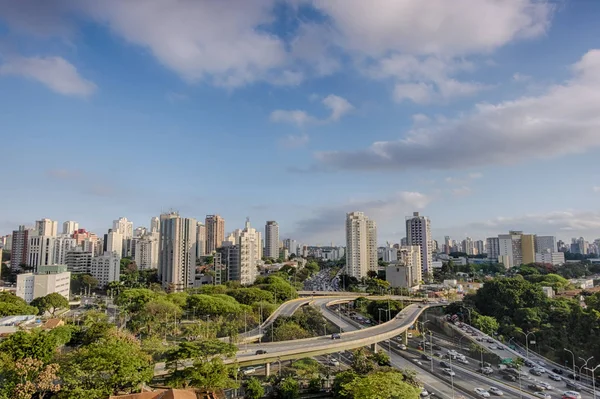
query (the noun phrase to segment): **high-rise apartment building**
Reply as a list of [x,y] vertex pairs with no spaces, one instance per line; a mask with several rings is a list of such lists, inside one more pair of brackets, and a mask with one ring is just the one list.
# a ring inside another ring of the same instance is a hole
[[150,232],[154,232],[158,233],[160,230],[160,218],[158,217],[152,217],[151,219],[150,228]]
[[194,286],[196,261],[197,223],[196,219],[180,217],[178,213],[173,212],[166,214],[162,214],[160,218],[160,228],[159,251],[158,274],[164,288],[168,288],[169,290],[180,291]]
[[378,271],[377,244],[377,237],[376,224],[361,212],[351,212],[346,215],[346,273],[350,276],[358,278],[366,277],[368,271]]
[[279,257],[279,227],[276,221],[267,221],[265,227],[265,249],[264,253],[267,258],[275,259]]
[[293,254],[298,257],[298,242],[295,240],[288,238],[283,241],[284,247],[288,250],[290,255]]
[[206,255],[205,250],[206,252],[206,227],[203,223],[199,222],[197,224],[197,257],[201,257]]
[[46,218],[35,222],[36,226],[35,228],[37,235],[42,236],[56,236],[58,231],[58,222]]
[[74,274],[86,273],[90,273],[91,269],[91,262],[94,255],[90,252],[86,251],[80,247],[77,247],[68,252],[67,251],[65,262],[68,271]]
[[156,269],[158,268],[159,254],[159,240],[160,232],[154,233],[147,233],[135,240],[134,251],[134,259],[139,270],[145,270]]
[[219,215],[207,215],[205,220],[206,236],[206,245],[205,254],[208,255],[212,254],[222,243],[225,239],[225,222],[223,218]]
[[474,255],[475,253],[474,243],[471,237],[466,237],[462,242],[462,251],[468,255]]
[[104,235],[104,252],[108,252],[110,253],[115,252],[120,255],[118,256],[123,258],[123,248],[124,238],[121,233],[114,229],[110,229],[108,233]]
[[394,264],[389,266],[386,270],[386,279],[392,287],[396,287],[411,288],[419,285],[422,280],[422,271],[421,248],[420,246],[402,246],[397,251],[397,257],[398,261]]
[[55,237],[49,236],[42,236],[34,235],[29,237],[27,261],[26,264],[31,267],[33,267],[36,272],[40,266],[48,266],[54,264],[54,253]]
[[91,258],[90,274],[99,281],[99,286],[104,287],[111,282],[120,280],[120,262],[121,258],[120,253],[114,252],[105,252],[103,255]]
[[452,241],[450,237],[451,236],[445,236],[444,241],[444,252],[446,255],[450,254],[451,251],[452,253]]
[[486,249],[485,242],[482,240],[478,240],[474,242],[474,248],[476,253],[474,254],[479,255],[486,253]]
[[500,252],[499,246],[500,246],[498,237],[490,237],[486,239],[486,248],[487,258],[490,259],[494,260],[498,260]]
[[422,277],[428,279],[433,272],[432,267],[432,238],[429,218],[420,215],[419,212],[414,212],[412,217],[406,219],[406,227],[407,241],[409,246],[413,246],[418,245],[421,249]]
[[499,242],[499,254],[498,261],[508,268],[521,265],[523,260],[522,253],[522,240],[521,242],[522,231],[510,231],[509,234],[500,235],[498,236]]
[[254,283],[258,274],[258,266],[262,256],[262,244],[260,232],[250,226],[250,222],[248,218],[245,227],[241,232],[238,243],[240,252],[239,259],[239,280],[242,285],[249,285]]
[[113,221],[112,231],[120,234],[123,239],[129,239],[133,238],[133,222],[129,221],[126,217],[121,217],[118,219]]
[[66,234],[64,234],[53,238],[54,244],[53,257],[52,264],[57,265],[62,265],[66,264],[66,259],[67,253],[77,247],[77,244],[75,239]]
[[522,259],[521,260],[522,264],[530,264],[536,262],[535,239],[535,235],[531,234],[521,234],[521,255]]
[[11,254],[10,266],[13,271],[19,270],[21,265],[27,265],[28,260],[29,248],[29,238],[32,232],[32,230],[26,228],[25,226],[21,225],[18,230],[13,231],[12,237]]
[[75,221],[66,221],[63,223],[63,227],[62,234],[67,235],[71,235],[76,231],[79,229],[79,223]]
[[223,243],[222,247],[217,250],[220,255],[220,257],[215,265],[218,270],[215,270],[215,274],[221,271],[221,280],[224,281],[229,280],[236,281],[240,281],[240,249],[239,245],[226,240]]

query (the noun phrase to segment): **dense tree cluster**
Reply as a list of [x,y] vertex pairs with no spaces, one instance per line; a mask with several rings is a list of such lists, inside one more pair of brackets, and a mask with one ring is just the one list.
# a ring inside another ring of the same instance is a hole
[[29,306],[24,300],[9,292],[4,291],[0,293],[0,317],[18,315],[34,315],[38,314],[38,309],[33,306]]

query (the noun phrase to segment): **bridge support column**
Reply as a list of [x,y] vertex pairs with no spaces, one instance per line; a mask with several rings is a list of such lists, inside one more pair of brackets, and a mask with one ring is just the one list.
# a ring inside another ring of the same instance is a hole
[[377,353],[379,348],[377,343],[375,343],[371,345],[371,349],[373,353]]
[[271,370],[270,363],[266,363],[265,366],[265,376],[268,377],[270,376],[271,372]]
[[408,345],[408,331],[404,331],[402,334],[402,341],[404,345]]

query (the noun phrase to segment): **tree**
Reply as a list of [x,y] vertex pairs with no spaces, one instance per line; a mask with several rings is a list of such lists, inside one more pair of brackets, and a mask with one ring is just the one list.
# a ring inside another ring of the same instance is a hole
[[373,370],[373,365],[368,358],[366,353],[363,348],[358,348],[360,349],[355,350],[351,365],[352,370],[358,374],[363,375],[367,374]]
[[267,302],[272,302],[274,298],[273,293],[258,288],[254,288],[242,288],[232,289],[227,291],[227,295],[233,297],[238,302],[242,304],[249,305],[262,301]]
[[54,318],[55,312],[59,309],[68,308],[69,304],[68,300],[62,295],[58,293],[52,293],[43,297],[39,297],[34,299],[30,304],[38,309],[38,314],[42,315],[48,311]]
[[287,322],[278,326],[274,330],[274,341],[285,341],[299,339],[308,338],[312,335],[298,324],[294,322]]
[[148,335],[154,332],[166,333],[166,329],[168,329],[168,321],[181,316],[182,310],[179,306],[174,303],[169,301],[165,298],[158,298],[148,302],[135,314],[133,316],[130,323],[134,331],[138,332],[145,327]]
[[13,363],[7,363],[0,367],[0,380],[2,380],[2,386],[0,389],[0,397],[4,398],[19,399],[43,398],[60,390],[60,385],[55,383],[57,379],[58,364],[54,363],[45,365],[41,360],[30,358],[22,358]]
[[389,355],[385,352],[383,351],[379,351],[371,355],[370,359],[378,365],[381,366],[390,366],[391,364]]
[[118,294],[114,301],[115,304],[119,306],[124,308],[127,312],[134,313],[139,312],[145,305],[147,303],[159,295],[153,291],[149,289],[141,288],[124,289]]
[[259,399],[263,397],[265,393],[265,391],[262,385],[258,379],[254,377],[251,377],[246,384],[245,389],[245,399]]
[[281,277],[273,276],[265,277],[258,278],[256,282],[256,286],[261,289],[271,292],[275,296],[275,300],[283,302],[298,297],[297,292],[295,288]]
[[346,393],[346,395],[355,399],[378,399],[382,398],[405,399],[419,399],[419,389],[412,386],[405,382],[402,373],[394,370],[392,371],[382,371],[359,377],[343,385],[343,389]]
[[95,342],[81,347],[67,354],[60,362],[61,367],[59,374],[64,388],[57,396],[62,399],[74,399],[78,398],[97,399],[102,399],[120,392],[132,392],[139,389],[140,384],[149,382],[153,376],[153,366],[150,356],[142,352],[139,342],[130,335],[113,330],[108,335]]
[[359,377],[357,373],[352,370],[347,370],[336,374],[333,383],[332,387],[332,391],[334,395],[334,397],[339,398],[350,398],[350,396],[343,386],[353,381]]
[[370,269],[367,273],[367,277],[373,279],[377,277],[377,271],[371,270]]
[[277,393],[277,397],[283,399],[295,399],[299,397],[300,389],[298,381],[292,378],[288,377],[280,381],[276,388]]
[[38,309],[32,306],[29,306],[24,300],[9,292],[4,291],[0,293],[0,317],[16,315],[34,315],[38,314]]
[[0,343],[0,353],[5,353],[14,361],[21,359],[30,358],[38,360],[48,364],[54,357],[58,347],[61,343],[56,335],[50,332],[39,329],[34,329],[30,331],[18,331],[11,335]]
[[497,331],[499,327],[499,323],[494,317],[488,316],[483,316],[479,315],[473,322],[473,326],[484,332],[491,335],[492,333]]
[[198,315],[208,315],[212,316],[233,314],[236,315],[242,314],[245,310],[249,310],[249,308],[240,304],[233,298],[227,295],[219,294],[214,295],[196,294],[188,296],[186,303],[186,308],[191,311],[193,310]]

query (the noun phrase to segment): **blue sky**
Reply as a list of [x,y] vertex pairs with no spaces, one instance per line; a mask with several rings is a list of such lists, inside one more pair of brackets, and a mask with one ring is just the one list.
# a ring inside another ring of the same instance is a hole
[[118,216],[126,216],[137,225],[148,225],[150,217],[172,208],[197,219],[216,212],[225,217],[227,230],[242,227],[247,215],[256,226],[273,219],[280,223],[282,235],[310,244],[343,243],[344,212],[362,210],[379,224],[379,243],[399,241],[404,235],[404,217],[417,210],[431,217],[434,237],[481,238],[513,229],[568,238],[582,235],[591,240],[600,237],[600,159],[600,24],[600,1],[489,0],[373,1],[351,0],[161,1],[46,2],[0,0],[0,155],[4,165],[0,203],[0,235],[40,218],[79,221],[82,226],[102,234]]

